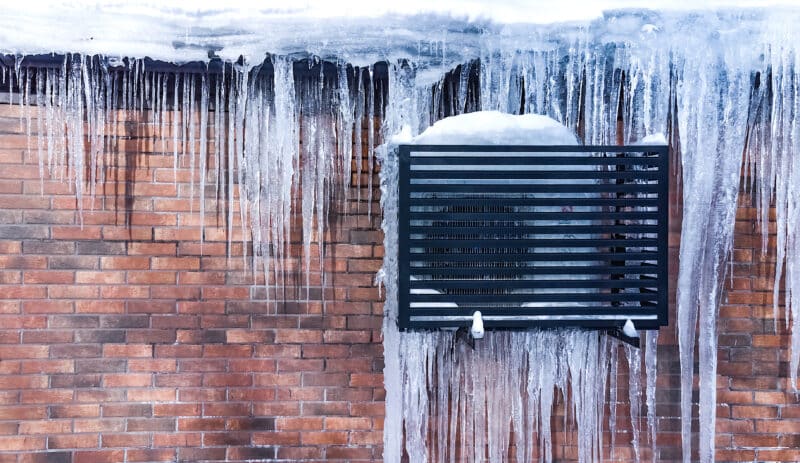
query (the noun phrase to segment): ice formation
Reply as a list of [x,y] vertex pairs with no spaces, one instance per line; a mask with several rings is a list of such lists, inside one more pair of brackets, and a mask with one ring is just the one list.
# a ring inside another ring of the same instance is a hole
[[[29,132],[47,134],[28,145],[39,152],[41,173],[71,181],[81,205],[89,205],[112,163],[119,134],[104,131],[142,108],[153,126],[174,138],[155,141],[178,162],[209,171],[195,179],[204,212],[206,186],[214,184],[213,199],[222,203],[230,236],[239,213],[244,231],[254,242],[252,261],[274,283],[284,276],[283,258],[288,251],[293,193],[301,193],[303,251],[305,272],[320,272],[310,247],[321,240],[332,201],[346,195],[351,156],[368,158],[366,172],[356,163],[358,180],[374,167],[374,143],[400,135],[409,140],[443,117],[479,110],[545,115],[570,128],[586,144],[635,143],[666,133],[680,166],[680,188],[683,215],[676,320],[680,345],[683,461],[692,461],[691,428],[694,353],[699,351],[699,461],[713,462],[716,391],[716,318],[729,256],[743,160],[754,196],[766,248],[770,203],[776,207],[778,255],[774,299],[776,316],[791,326],[790,384],[796,388],[800,354],[800,216],[800,164],[794,159],[800,148],[800,83],[795,10],[734,9],[698,12],[631,10],[609,12],[593,22],[534,25],[535,7],[508,24],[491,17],[470,22],[443,11],[342,20],[337,14],[304,15],[304,9],[260,12],[248,23],[225,9],[203,15],[168,12],[161,21],[150,22],[153,8],[132,12],[119,5],[97,9],[86,30],[58,27],[59,34],[42,32],[52,21],[76,19],[74,12],[57,18],[46,8],[34,23],[23,5],[5,9],[0,26],[0,86],[14,88],[10,101],[22,107],[21,122]],[[461,393],[482,394],[494,401],[495,387],[521,387],[528,403],[539,404],[539,414],[510,415],[517,425],[540,430],[542,459],[550,460],[546,412],[554,401],[553,390],[571,380],[575,401],[570,411],[580,425],[581,460],[592,461],[598,451],[598,405],[607,399],[595,385],[610,384],[609,399],[615,401],[617,353],[595,334],[571,333],[552,340],[537,332],[491,337],[472,353],[450,344],[450,334],[397,333],[394,322],[396,230],[391,208],[393,164],[389,144],[380,149],[387,257],[379,277],[386,290],[385,348],[387,398],[385,452],[387,461],[398,461],[403,451],[402,429],[414,429],[404,444],[413,460],[457,454],[479,458],[474,449],[422,446],[431,433],[483,433],[476,418],[462,423],[424,422],[416,412],[431,409],[431,420],[442,420],[453,390],[438,375],[448,371]],[[649,437],[636,433],[638,442],[654,439],[657,335],[648,332],[644,341],[645,398]],[[497,369],[506,362],[526,362],[544,340],[548,347],[538,354],[552,375],[510,376]],[[485,447],[494,456],[507,441],[505,418],[487,412]],[[207,65],[158,71],[144,57],[180,62],[215,58]],[[68,53],[55,67],[49,58],[37,62],[21,55],[54,52]],[[785,315],[778,314],[780,282],[785,282]],[[497,384],[481,383],[475,374],[496,374]],[[628,352],[631,371],[640,367],[637,354]],[[643,388],[633,383],[631,400],[637,400]],[[464,361],[446,366],[441,362],[456,355]],[[237,182],[243,191],[237,204],[232,203]],[[527,452],[534,445],[526,440],[517,446]],[[597,360],[591,369],[583,362],[588,355]],[[461,417],[481,412],[458,409]],[[534,350],[517,350],[516,341]],[[362,140],[371,148],[361,154]]]
[[[411,463],[434,461],[501,462],[554,461],[551,421],[560,418],[576,425],[579,461],[601,461],[607,388],[610,371],[615,394],[620,344],[600,333],[575,330],[532,330],[520,332],[487,332],[483,339],[474,341],[474,348],[465,342],[459,332],[447,331],[398,332],[396,322],[396,261],[388,258],[380,276],[387,288],[384,331],[387,401],[387,428],[384,456],[386,461],[399,461],[405,450]],[[534,114],[512,115],[494,111],[481,111],[443,119],[415,137],[402,139],[402,143],[431,144],[576,145],[577,141],[571,130],[550,117]],[[382,202],[387,256],[396,256],[396,240],[391,238],[397,224],[397,154],[390,142],[381,149]],[[638,349],[626,348],[623,354],[628,361],[630,404],[641,404],[641,357]],[[640,422],[639,407],[631,406],[632,443],[639,461]],[[655,365],[647,368],[647,385],[655,383]],[[648,419],[648,438],[655,436],[655,420]],[[557,402],[563,402],[564,416],[555,414]],[[655,342],[647,348],[654,359]],[[653,391],[648,390],[648,398],[654,399]],[[609,431],[615,436],[616,430],[613,424]],[[513,444],[514,457],[509,456]]]

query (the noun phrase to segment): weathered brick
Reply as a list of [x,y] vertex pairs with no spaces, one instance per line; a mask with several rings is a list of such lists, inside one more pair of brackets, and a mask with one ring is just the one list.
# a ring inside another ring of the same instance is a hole
[[108,315],[99,317],[99,326],[102,328],[145,328],[149,326],[150,321],[150,317],[146,315]]
[[50,418],[79,418],[96,417],[100,416],[100,406],[97,404],[72,404],[70,405],[52,405],[48,407]]
[[101,446],[107,448],[135,448],[148,447],[150,439],[148,434],[119,433],[121,434],[101,434]]
[[126,359],[79,359],[75,361],[76,373],[104,373],[123,372],[126,368]]
[[[52,255],[55,254],[74,254],[76,247],[75,243],[67,241],[53,240],[24,240],[22,243],[22,252],[27,255],[34,254]],[[2,233],[2,227],[0,227],[0,236]],[[30,236],[25,236],[21,238],[27,238]]]
[[76,253],[80,255],[125,255],[127,252],[127,242],[96,241],[76,241]]
[[51,346],[50,351],[50,356],[53,358],[84,358],[99,357],[101,354],[101,348],[99,344],[59,344]]
[[93,388],[100,387],[101,383],[101,375],[97,374],[88,374],[74,375],[67,374],[63,375],[54,375],[50,377],[51,387],[78,388]]
[[99,326],[99,317],[91,315],[55,315],[49,317],[49,321],[48,326],[51,328],[95,328]]
[[[53,449],[67,449],[90,448],[97,448],[99,441],[99,435],[95,434],[73,434],[69,435],[62,435],[52,436],[48,438],[48,448]],[[68,455],[70,453],[63,452]]]
[[96,451],[78,451],[74,453],[73,463],[116,463],[124,460],[125,450],[98,450]]
[[88,270],[94,270],[99,268],[99,262],[97,257],[91,256],[51,256],[47,258],[48,268],[56,270],[63,269]]
[[[0,225],[0,239],[48,239],[50,234],[48,227],[39,225]],[[47,208],[50,202],[46,201],[39,202],[38,204],[42,208]],[[18,208],[24,208],[29,206],[18,204]],[[12,207],[3,207],[3,209],[8,209]],[[4,198],[0,198],[1,203]]]

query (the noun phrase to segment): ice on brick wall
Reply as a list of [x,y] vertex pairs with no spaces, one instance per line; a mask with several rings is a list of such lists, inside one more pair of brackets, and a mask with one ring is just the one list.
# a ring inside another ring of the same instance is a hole
[[[795,388],[800,357],[800,208],[800,163],[795,160],[800,141],[797,12],[787,0],[779,10],[729,8],[694,12],[646,9],[573,11],[597,19],[559,24],[537,24],[538,5],[528,3],[511,18],[502,16],[515,2],[459,10],[454,2],[426,9],[418,2],[342,20],[347,4],[330,11],[316,3],[285,10],[165,10],[159,5],[98,7],[89,14],[63,3],[31,15],[27,4],[9,5],[0,22],[0,77],[0,87],[15,89],[8,100],[22,107],[20,123],[30,135],[27,149],[37,151],[41,175],[71,183],[81,208],[88,209],[120,152],[117,125],[144,111],[151,127],[168,137],[154,139],[154,149],[173,157],[174,164],[199,170],[190,186],[199,200],[200,222],[208,223],[211,203],[219,203],[229,237],[240,220],[243,239],[253,239],[253,255],[239,256],[273,285],[285,278],[290,235],[301,235],[304,284],[323,269],[325,225],[337,199],[347,198],[351,173],[358,179],[357,205],[369,202],[376,157],[380,158],[386,258],[378,278],[386,297],[384,332],[387,400],[385,449],[387,461],[399,461],[404,446],[400,431],[409,412],[429,414],[435,426],[415,414],[409,425],[442,436],[469,431],[488,452],[501,452],[507,418],[487,413],[477,432],[475,411],[444,399],[451,378],[457,393],[488,394],[498,391],[465,375],[465,366],[435,366],[463,354],[472,371],[501,375],[491,361],[530,362],[535,352],[548,373],[517,385],[518,377],[498,376],[497,387],[522,387],[525,394],[491,406],[518,409],[525,400],[538,404],[537,414],[511,415],[514,429],[538,430],[538,443],[514,434],[518,448],[547,452],[552,438],[545,418],[554,400],[547,386],[586,385],[571,410],[582,429],[581,459],[594,460],[599,403],[615,402],[619,352],[600,339],[569,332],[554,340],[530,333],[514,338],[530,351],[509,347],[510,338],[490,333],[485,346],[472,353],[447,348],[451,333],[424,334],[414,358],[429,370],[403,373],[413,365],[402,353],[410,347],[395,327],[396,269],[396,167],[390,143],[374,149],[378,140],[410,140],[425,130],[449,132],[458,143],[488,141],[438,118],[480,110],[496,112],[473,116],[500,140],[498,127],[515,114],[547,116],[565,132],[587,144],[670,142],[680,174],[678,183],[683,216],[677,295],[677,325],[681,364],[683,460],[713,461],[716,364],[716,319],[733,241],[733,224],[742,167],[750,181],[741,187],[753,194],[766,250],[770,205],[775,205],[777,256],[774,296],[776,324],[791,328],[790,377]],[[647,334],[642,362],[646,384],[635,393],[647,406],[636,416],[652,426],[635,437],[648,445],[655,437],[656,336]],[[148,69],[144,57],[177,61],[222,59],[223,73]],[[699,353],[699,449],[690,448],[694,354]],[[414,459],[477,453],[475,448],[454,448],[455,441],[438,440],[433,448],[414,448]],[[11,55],[65,53],[62,60],[39,69]],[[334,72],[294,74],[299,60],[317,70],[327,59]],[[603,367],[595,374],[578,362],[578,354],[595,356]],[[471,415],[471,421],[444,423],[443,412]],[[387,62],[386,89],[372,65]],[[611,390],[601,397],[588,389],[590,380]],[[85,28],[53,28],[48,21],[79,23]],[[292,213],[303,214],[299,230],[291,230]],[[785,312],[780,312],[780,285],[785,284]],[[643,6],[620,0],[607,6]],[[351,158],[367,158],[352,171]],[[621,433],[612,433],[612,443],[622,445]],[[564,1],[560,13],[577,10]],[[554,344],[540,353],[537,342]],[[517,129],[542,129],[521,123]],[[618,419],[612,407],[610,423]]]

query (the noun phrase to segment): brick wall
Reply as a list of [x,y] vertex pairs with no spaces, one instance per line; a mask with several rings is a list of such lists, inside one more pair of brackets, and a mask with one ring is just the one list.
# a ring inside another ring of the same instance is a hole
[[[206,237],[200,249],[199,201],[191,196],[189,161],[184,159],[173,183],[171,145],[163,154],[145,115],[133,114],[113,129],[123,136],[118,151],[110,154],[120,166],[107,172],[111,180],[94,199],[83,200],[82,224],[74,193],[59,179],[40,181],[36,153],[29,153],[17,106],[0,105],[0,462],[231,461],[379,461],[381,456],[383,404],[380,294],[372,283],[383,254],[379,207],[352,200],[346,216],[341,205],[333,207],[325,266],[327,287],[321,288],[322,275],[312,272],[309,299],[299,277],[300,259],[289,259],[290,276],[285,293],[266,295],[262,278],[244,267],[242,258],[226,259],[227,235],[211,190],[207,191]],[[774,269],[774,236],[767,256],[759,253],[760,239],[749,197],[744,196],[736,225],[734,262],[720,314],[717,445],[719,461],[800,461],[800,404],[787,389],[788,336],[782,321],[773,332],[771,292]],[[674,325],[662,332],[659,358],[658,397],[659,432],[656,456],[660,462],[680,459],[679,366]],[[620,366],[616,461],[631,461],[629,408],[624,362]],[[564,427],[563,407],[558,407],[553,422],[556,457],[562,462],[576,459],[576,436]],[[674,209],[671,238],[672,277],[676,269],[680,227],[678,211]],[[300,256],[300,235],[293,236],[293,256]],[[643,434],[643,458],[650,458],[649,439]],[[238,230],[232,254],[241,255]]]
[[[381,455],[383,407],[381,325],[382,304],[372,280],[383,258],[377,208],[369,218],[366,203],[350,205],[348,216],[333,211],[334,230],[328,238],[326,263],[328,287],[322,289],[320,272],[312,273],[309,295],[290,276],[285,295],[265,294],[262,278],[243,268],[243,258],[227,259],[225,224],[218,216],[212,187],[208,189],[205,242],[200,246],[199,200],[190,197],[188,159],[173,183],[172,154],[154,152],[151,129],[135,114],[115,128],[122,136],[119,153],[112,153],[120,167],[107,173],[112,182],[92,200],[84,199],[83,226],[69,184],[49,179],[40,184],[37,153],[26,153],[27,139],[20,127],[19,108],[0,104],[0,462],[234,461],[255,459],[276,460],[372,461]],[[293,254],[299,257],[300,233],[293,236]],[[241,256],[242,244],[234,244],[233,256]],[[291,259],[289,269],[299,269],[299,259]]]

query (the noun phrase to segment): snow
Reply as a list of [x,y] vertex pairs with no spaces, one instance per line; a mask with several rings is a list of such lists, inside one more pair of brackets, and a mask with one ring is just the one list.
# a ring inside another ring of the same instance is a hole
[[645,136],[639,142],[639,144],[646,145],[668,145],[666,137],[664,133],[656,133]]
[[[235,0],[231,2],[179,0],[174,2],[98,0],[40,0],[31,2],[7,2],[0,17],[0,53],[19,54],[77,53],[112,57],[145,57],[174,62],[207,61],[211,55],[235,62],[241,55],[250,66],[260,64],[268,54],[290,55],[309,54],[364,66],[380,61],[412,57],[420,68],[441,70],[451,68],[490,47],[497,49],[527,48],[532,44],[547,44],[548,39],[528,29],[531,24],[550,25],[582,35],[591,20],[593,29],[608,27],[602,34],[629,36],[649,35],[660,36],[658,31],[669,29],[676,13],[697,9],[704,15],[714,16],[713,11],[720,8],[754,8],[758,13],[768,6],[796,15],[796,2],[785,0],[762,2],[755,0],[709,0],[705,2],[658,0],[606,0],[595,2],[580,0],[547,1],[500,0],[496,2],[447,0],[432,2],[424,0],[393,2],[307,0],[303,2]],[[644,22],[632,21],[625,12],[647,9],[654,18]],[[605,23],[602,18],[613,18],[613,22]]]
[[413,144],[448,144],[503,145],[573,145],[577,143],[575,136],[571,130],[550,117],[536,114],[513,115],[496,111],[479,111],[442,119],[409,141]]

